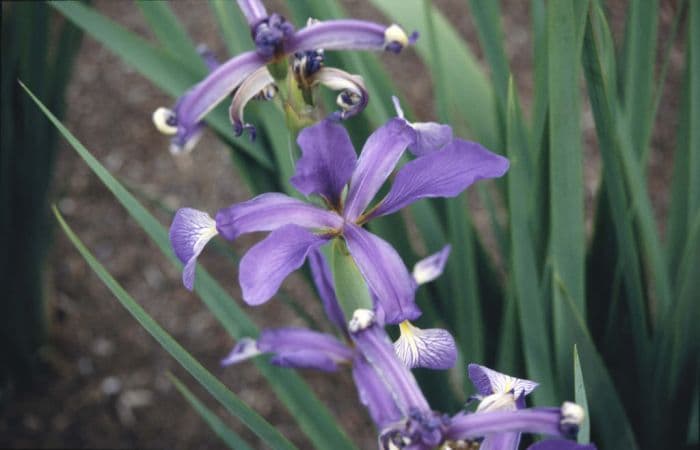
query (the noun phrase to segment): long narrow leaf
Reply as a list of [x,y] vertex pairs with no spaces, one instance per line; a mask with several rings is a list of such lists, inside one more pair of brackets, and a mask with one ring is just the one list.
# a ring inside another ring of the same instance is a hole
[[582,444],[587,444],[590,440],[590,419],[586,389],[577,347],[575,345],[574,350],[574,375],[575,397],[575,402],[583,407],[583,408],[586,413],[583,424],[581,424],[578,434],[578,442]]
[[[290,410],[302,429],[318,449],[326,448],[351,449],[355,448],[346,435],[340,428],[328,410],[318,399],[303,380],[292,371],[275,367],[257,358],[256,363],[263,376],[267,378],[280,401]],[[50,112],[25,86],[28,93],[39,107],[91,169],[113,194],[171,262],[181,269],[181,265],[170,248],[167,231],[88,151]],[[257,335],[258,330],[252,321],[218,283],[200,267],[197,271],[197,283],[196,292],[233,338]]]

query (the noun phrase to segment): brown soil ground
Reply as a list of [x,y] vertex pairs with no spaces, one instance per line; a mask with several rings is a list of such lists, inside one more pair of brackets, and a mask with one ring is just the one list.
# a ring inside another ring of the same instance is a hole
[[[51,320],[50,343],[45,352],[47,370],[31,392],[18,393],[10,406],[0,413],[0,447],[196,449],[224,447],[172,386],[165,375],[172,371],[225,418],[225,414],[112,297],[61,232],[57,229],[47,277]],[[226,148],[207,132],[188,164],[178,164],[167,151],[167,140],[152,127],[150,116],[155,107],[171,104],[171,100],[94,40],[86,36],[78,57],[73,79],[69,87],[66,124],[106,167],[143,198],[158,198],[168,207],[191,206],[210,211],[250,197],[231,169]],[[62,143],[52,194],[69,224],[122,285],[138,302],[204,365],[301,448],[311,446],[250,363],[224,369],[218,363],[234,343],[197,298],[182,287],[179,274],[72,150]],[[670,83],[661,106],[650,170],[650,187],[659,216],[665,216],[677,104],[682,52],[676,47],[671,57]],[[374,428],[358,401],[348,372],[330,376],[304,372],[305,377],[362,448],[375,448]],[[527,2],[507,0],[503,7],[508,53],[526,107],[532,94],[529,13]],[[389,69],[422,119],[432,119],[431,92],[426,70],[409,50],[399,58],[389,58]],[[177,1],[172,5],[197,42],[205,42],[222,58],[226,53],[208,9],[199,1]],[[132,30],[149,37],[141,12],[129,1],[94,1],[95,8]],[[293,312],[279,301],[246,310],[260,326],[303,325]],[[235,297],[239,298],[234,265],[214,252],[207,252],[202,261]],[[438,1],[481,58],[465,1]],[[592,118],[588,112],[584,114],[588,162],[586,167],[587,195],[592,198],[599,180]],[[346,1],[353,16],[376,19],[377,14],[362,1]],[[675,2],[663,2],[661,43],[675,10]],[[297,277],[284,285],[301,298],[314,296]],[[625,7],[616,3],[612,11],[615,29],[622,29]],[[252,442],[256,439],[234,420],[226,420]],[[306,301],[312,316],[322,317],[316,301]],[[242,251],[253,241],[245,239],[234,246]],[[164,225],[170,222],[168,214],[158,213]]]

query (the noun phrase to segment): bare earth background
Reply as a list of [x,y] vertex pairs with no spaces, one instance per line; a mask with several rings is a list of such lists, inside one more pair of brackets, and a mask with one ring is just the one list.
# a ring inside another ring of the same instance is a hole
[[[168,382],[166,372],[173,372],[204,398],[209,398],[113,298],[58,229],[47,268],[46,285],[49,298],[50,344],[45,351],[46,369],[31,392],[21,392],[0,415],[0,447],[199,449],[224,447]],[[250,198],[230,166],[227,149],[207,132],[187,165],[173,159],[167,151],[167,139],[154,129],[149,115],[157,107],[173,102],[90,37],[85,37],[68,91],[67,125],[107,168],[143,200],[160,199],[168,207],[192,206],[212,212],[223,206]],[[218,362],[234,344],[197,298],[182,287],[179,275],[74,152],[62,143],[54,181],[53,197],[73,228],[113,275],[177,340],[236,393],[303,449],[310,446],[251,364],[222,369]],[[663,218],[666,212],[682,56],[680,44],[672,52],[669,79],[654,136],[649,185],[658,215]],[[375,430],[357,399],[348,372],[329,376],[304,372],[305,376],[361,448],[375,448]],[[509,58],[526,107],[532,95],[530,18],[528,2],[508,0],[501,6]],[[399,56],[381,57],[422,120],[434,119],[428,73],[410,49]],[[223,60],[227,54],[207,5],[202,1],[176,1],[172,5],[197,42],[206,43]],[[138,9],[129,1],[94,1],[95,8],[132,30],[148,36],[147,28]],[[599,162],[590,110],[583,115],[586,144],[588,219],[599,178]],[[264,306],[246,309],[260,326],[303,325],[283,302],[273,301]],[[438,2],[481,58],[465,1],[451,0]],[[235,266],[213,252],[206,252],[202,262],[239,299]],[[322,316],[313,293],[294,277],[284,285],[307,305],[311,316]],[[353,17],[377,20],[378,13],[361,0],[344,2]],[[660,43],[663,47],[677,2],[662,2]],[[624,26],[625,2],[611,2],[612,23],[617,32]],[[234,247],[240,253],[257,238],[238,241]],[[151,204],[166,226],[171,218]],[[229,420],[247,438],[256,439],[236,423]]]

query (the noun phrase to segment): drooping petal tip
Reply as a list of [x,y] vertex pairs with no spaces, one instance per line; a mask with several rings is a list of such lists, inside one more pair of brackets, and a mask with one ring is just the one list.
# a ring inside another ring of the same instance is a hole
[[258,347],[256,340],[248,337],[240,338],[233,349],[221,362],[222,366],[226,366],[238,363],[262,354],[262,353]]
[[457,352],[454,338],[444,329],[423,329],[413,326],[410,322],[406,321],[400,324],[400,336],[394,344],[395,350],[400,360],[409,368],[419,367],[440,370],[445,370],[454,366],[457,356]]
[[430,282],[438,278],[443,272],[451,250],[451,246],[448,244],[441,249],[440,251],[421,260],[416,263],[413,270],[412,275],[416,283],[420,285]]
[[215,222],[207,213],[190,208],[182,208],[177,211],[170,228],[169,232],[169,236],[172,247],[176,255],[185,266],[183,272],[183,283],[187,289],[193,290],[196,262],[197,258],[200,254],[205,246],[212,238],[218,234]]
[[494,394],[502,394],[512,392],[515,399],[528,395],[538,386],[538,383],[530,380],[516,378],[496,371],[481,365],[471,363],[468,367],[468,374],[470,379],[476,388],[478,393],[483,396],[488,396]]
[[385,50],[395,53],[399,53],[402,49],[411,43],[415,42],[418,37],[416,32],[412,33],[410,38],[407,36],[405,31],[397,24],[393,24],[386,28],[384,33],[385,45]]

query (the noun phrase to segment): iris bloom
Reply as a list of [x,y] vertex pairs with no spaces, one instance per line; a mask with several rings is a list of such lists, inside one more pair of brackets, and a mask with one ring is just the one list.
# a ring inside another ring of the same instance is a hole
[[294,73],[300,88],[305,89],[321,84],[342,92],[337,99],[342,111],[336,116],[343,118],[353,114],[362,109],[368,100],[361,78],[339,70],[322,67],[324,50],[385,50],[397,53],[418,37],[415,33],[410,37],[397,25],[387,26],[371,22],[347,19],[318,22],[312,21],[304,28],[297,30],[278,13],[269,14],[260,0],[238,0],[238,4],[247,20],[256,49],[242,53],[219,66],[180,98],[173,109],[159,108],[153,116],[156,127],[165,134],[172,135],[171,152],[191,151],[201,129],[201,122],[205,115],[235,91],[230,110],[230,114],[236,135],[240,135],[246,129],[254,136],[254,128],[243,121],[242,114],[243,108],[248,101],[255,97],[270,98],[274,93],[274,80],[268,68],[280,64],[285,65],[288,56],[294,55]]
[[301,266],[310,252],[335,238],[342,238],[370,290],[382,309],[387,323],[396,324],[417,318],[421,313],[414,300],[416,284],[397,253],[389,243],[361,227],[371,219],[395,212],[415,201],[429,197],[454,197],[478,179],[502,176],[508,168],[508,160],[488,151],[477,143],[454,139],[439,149],[435,149],[406,164],[399,170],[387,195],[373,207],[369,205],[391,173],[407,147],[415,147],[418,132],[402,118],[394,118],[370,135],[358,159],[346,129],[328,119],[301,131],[297,140],[303,155],[297,162],[296,172],[290,181],[302,194],[319,196],[326,205],[325,209],[279,193],[267,193],[220,210],[214,220],[205,213],[186,208],[178,211],[170,230],[171,241],[177,255],[186,265],[183,277],[186,287],[193,288],[195,262],[205,243],[218,232],[230,241],[245,233],[271,231],[265,239],[251,248],[240,261],[239,278],[244,301],[252,305],[263,304],[274,295],[287,275]]

